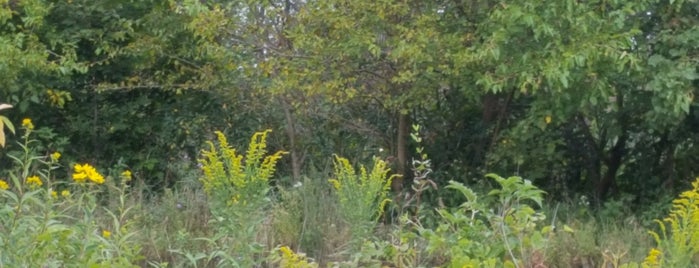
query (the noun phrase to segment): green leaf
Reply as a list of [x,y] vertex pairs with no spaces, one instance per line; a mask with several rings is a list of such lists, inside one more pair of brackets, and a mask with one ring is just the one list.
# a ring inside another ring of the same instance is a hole
[[3,122],[4,121],[0,120],[0,147],[5,147],[5,138]]
[[449,183],[450,184],[444,188],[451,189],[459,190],[468,201],[469,202],[475,203],[477,200],[477,194],[471,189],[462,184],[462,183],[451,180],[450,179]]
[[575,231],[574,229],[567,225],[564,225],[563,228],[564,231],[570,233],[574,233]]
[[[4,123],[5,126],[9,129],[11,133],[15,134],[15,130],[14,126],[10,120],[6,117],[2,116],[0,116],[0,123]],[[3,128],[1,127],[0,127],[1,130]]]

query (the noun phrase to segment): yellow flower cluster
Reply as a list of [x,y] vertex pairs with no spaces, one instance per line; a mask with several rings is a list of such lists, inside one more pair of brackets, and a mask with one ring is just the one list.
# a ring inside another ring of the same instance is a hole
[[0,180],[0,189],[5,190],[9,189],[9,186],[7,182],[3,180]]
[[126,170],[121,173],[121,176],[124,182],[128,182],[131,181],[132,177],[132,174],[130,170]]
[[284,246],[279,249],[282,254],[281,259],[280,267],[285,268],[315,268],[319,266],[316,263],[310,262],[307,260],[304,254],[298,254],[294,252],[288,246]]
[[204,159],[200,159],[204,176],[201,180],[205,190],[209,195],[218,190],[222,190],[226,191],[231,190],[242,194],[239,197],[233,196],[230,202],[232,204],[245,203],[246,196],[245,192],[256,187],[255,185],[266,185],[268,180],[274,175],[276,163],[287,152],[281,151],[268,155],[266,149],[266,138],[270,130],[262,132],[258,132],[253,135],[249,144],[249,148],[245,156],[238,154],[235,148],[231,147],[223,133],[219,131],[215,132],[218,139],[218,147],[212,142],[207,142],[211,149],[203,152]]
[[53,162],[55,162],[59,160],[61,156],[61,153],[59,152],[55,152],[51,154],[50,157]]
[[388,176],[390,169],[385,161],[378,158],[374,158],[374,166],[371,172],[368,172],[364,166],[360,166],[359,172],[355,171],[348,159],[335,155],[335,178],[328,180],[336,190],[340,202],[340,206],[348,210],[363,211],[355,215],[363,214],[365,220],[369,220],[372,215],[376,214],[381,215],[385,204],[391,200],[387,198],[390,188],[391,182],[397,175]]
[[37,176],[31,176],[26,179],[26,184],[33,188],[34,187],[39,187],[43,185],[43,183],[39,177]]
[[[61,191],[60,195],[65,198],[70,196],[70,191],[68,190],[64,190],[62,191]],[[58,198],[58,192],[54,190],[51,190],[50,193],[51,197],[56,198]]]
[[30,130],[34,129],[34,126],[30,118],[26,118],[22,120],[22,126]]
[[[680,194],[679,198],[673,200],[672,208],[668,217],[662,220],[655,220],[659,225],[660,232],[650,231],[650,233],[656,241],[658,248],[651,249],[644,263],[650,264],[647,267],[659,267],[666,263],[673,263],[678,262],[683,263],[693,256],[699,254],[699,176],[692,184],[693,188]],[[679,265],[678,267],[688,267],[685,265]]]
[[110,238],[111,236],[111,232],[107,230],[103,230],[102,232],[102,236],[105,238]]
[[660,257],[662,256],[662,252],[658,249],[656,248],[652,248],[649,252],[643,263],[644,267],[659,267],[660,263]]
[[104,184],[104,177],[98,172],[97,172],[95,168],[88,164],[79,165],[81,164],[76,164],[74,167],[73,179],[75,182],[82,183],[88,180],[93,182],[97,184]]

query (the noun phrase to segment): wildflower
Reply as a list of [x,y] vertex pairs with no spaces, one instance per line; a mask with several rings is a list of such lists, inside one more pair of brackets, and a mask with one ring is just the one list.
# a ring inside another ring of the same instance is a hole
[[279,250],[281,253],[281,267],[318,267],[317,264],[308,261],[304,253],[296,253],[287,246],[282,246]]
[[660,258],[662,254],[662,252],[656,248],[652,248],[649,252],[643,263],[644,264],[649,265],[653,267],[660,265]]
[[61,190],[61,195],[62,197],[66,197],[70,196],[70,191],[68,190],[63,190],[62,192]]
[[125,182],[127,182],[131,181],[132,177],[132,174],[130,170],[126,170],[121,173],[121,176]]
[[26,179],[26,183],[31,187],[38,187],[43,185],[43,183],[41,180],[38,176],[31,176]]
[[280,248],[280,250],[284,257],[283,257],[284,259],[295,260],[297,259],[294,252],[288,247],[286,246],[284,246]]
[[336,190],[340,190],[341,186],[341,183],[336,179],[332,179],[328,180],[333,186]]
[[102,230],[102,236],[105,238],[110,238],[111,236],[111,232],[107,230]]
[[55,199],[58,198],[58,195],[56,191],[54,190],[50,190],[50,193],[51,197]]
[[552,117],[549,115],[548,114],[545,118],[545,120],[546,124],[550,124],[552,120]]
[[75,164],[74,169],[73,179],[75,182],[82,183],[87,180],[91,181],[97,184],[101,184],[104,183],[104,177],[96,171],[96,169],[88,164],[79,165],[81,164]]
[[5,190],[9,189],[9,186],[7,182],[3,180],[0,180],[0,189]]
[[34,126],[30,118],[24,118],[22,121],[22,126],[26,128],[32,130],[30,129],[34,129]]
[[582,206],[587,206],[589,205],[589,201],[587,196],[583,195],[579,197],[581,198],[580,199],[578,203],[578,204]]
[[55,162],[58,161],[61,156],[61,153],[59,152],[55,152],[50,155],[51,160]]

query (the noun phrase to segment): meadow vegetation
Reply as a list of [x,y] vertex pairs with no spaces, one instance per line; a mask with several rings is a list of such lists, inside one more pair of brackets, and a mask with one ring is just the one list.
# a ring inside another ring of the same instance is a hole
[[612,267],[698,267],[699,231],[699,48],[699,0],[350,0],[0,0],[0,267]]
[[[632,214],[618,213],[613,217],[626,217],[622,222],[614,218],[593,216],[588,204],[558,204],[553,208],[544,204],[546,193],[519,176],[505,177],[488,174],[492,187],[486,191],[478,191],[456,181],[426,189],[413,186],[408,195],[419,195],[426,191],[459,196],[459,205],[430,207],[420,204],[415,209],[398,209],[407,200],[390,193],[391,179],[395,177],[382,159],[374,158],[371,171],[360,164],[358,170],[345,158],[335,155],[331,174],[316,171],[294,186],[274,183],[276,164],[287,152],[267,153],[268,131],[254,133],[244,154],[238,152],[220,131],[202,152],[197,174],[158,194],[148,193],[128,169],[117,168],[105,170],[86,163],[74,163],[67,179],[53,171],[66,164],[59,152],[43,152],[37,149],[34,123],[27,117],[22,122],[17,143],[24,150],[7,155],[14,163],[9,177],[0,181],[1,214],[0,261],[3,267],[363,267],[691,267],[699,250],[699,180],[673,201],[668,216],[655,220],[656,226],[645,226]],[[417,174],[429,168],[427,155],[412,168]]]

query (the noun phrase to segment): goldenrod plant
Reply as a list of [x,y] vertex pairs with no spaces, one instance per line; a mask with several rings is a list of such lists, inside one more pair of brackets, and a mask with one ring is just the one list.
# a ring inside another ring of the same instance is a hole
[[222,132],[216,132],[218,143],[208,142],[210,149],[202,152],[203,157],[200,161],[204,175],[201,179],[204,189],[210,197],[212,202],[225,207],[244,207],[249,205],[257,205],[257,201],[266,200],[266,193],[270,189],[268,181],[274,175],[276,163],[286,152],[279,151],[271,155],[267,155],[266,144],[267,135],[271,130],[255,133],[252,137],[245,155],[240,154],[232,147],[228,143],[227,139]]
[[209,207],[213,216],[217,231],[216,238],[208,239],[211,243],[221,245],[221,249],[212,253],[208,257],[216,256],[218,260],[217,265],[240,267],[252,267],[256,262],[255,258],[264,253],[264,245],[257,240],[259,227],[268,215],[267,211],[272,203],[267,195],[270,189],[269,180],[274,174],[276,163],[287,152],[281,151],[267,155],[267,136],[270,130],[262,131],[255,133],[252,137],[245,155],[239,154],[236,149],[230,146],[223,132],[216,132],[217,138],[217,143],[209,141],[209,149],[202,152],[203,158],[199,160],[202,165],[203,175],[201,181],[208,197]]
[[648,256],[643,264],[649,267],[694,267],[698,264],[693,260],[699,253],[699,177],[692,184],[692,189],[681,193],[679,197],[673,201],[672,208],[668,217],[662,220],[656,220],[659,226],[660,232],[650,231],[658,246],[650,250]]
[[346,222],[350,226],[353,238],[351,242],[355,248],[363,243],[363,240],[372,232],[377,220],[382,214],[384,210],[384,206],[391,200],[387,198],[390,189],[391,181],[396,175],[389,175],[390,169],[385,161],[378,158],[374,158],[374,165],[370,173],[366,169],[362,164],[357,172],[348,159],[335,155],[334,172],[335,178],[329,180],[335,190],[341,214]]
[[315,268],[319,267],[317,263],[315,263],[307,258],[305,254],[295,252],[287,246],[282,246],[277,249],[279,253],[274,262],[278,264],[278,267],[283,268]]

